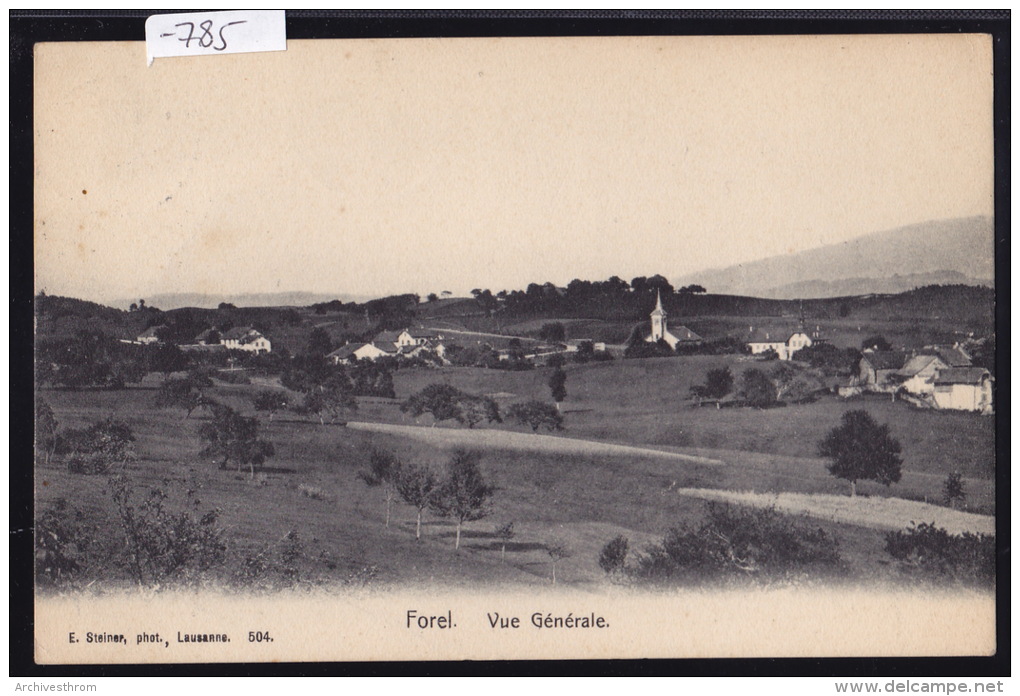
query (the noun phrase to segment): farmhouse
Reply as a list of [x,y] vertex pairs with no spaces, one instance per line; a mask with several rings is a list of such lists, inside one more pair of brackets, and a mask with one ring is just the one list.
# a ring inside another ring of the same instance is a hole
[[222,333],[220,343],[227,349],[248,351],[257,354],[271,352],[271,343],[263,334],[251,327],[236,327]]
[[676,328],[676,334],[670,332],[667,327],[667,314],[661,303],[661,293],[657,292],[657,300],[656,305],[650,315],[651,333],[644,341],[651,343],[656,343],[661,340],[665,341],[674,351],[678,344],[694,344],[702,342],[703,338],[686,327],[682,326]]
[[145,345],[158,343],[161,342],[157,334],[162,330],[167,328],[166,324],[162,324],[157,326],[153,326],[146,329],[137,337],[136,342]]
[[973,411],[988,414],[992,412],[992,378],[988,370],[978,367],[959,367],[940,370],[934,381],[934,390],[933,395],[936,406],[941,409],[947,409]]
[[374,360],[384,356],[399,357],[413,357],[426,353],[432,353],[442,358],[447,350],[439,335],[426,329],[406,329],[401,331],[385,331],[377,334],[370,343],[358,343],[345,345],[330,353],[326,357],[335,364],[350,363],[363,359]]
[[865,391],[892,393],[899,389],[902,383],[900,372],[912,356],[908,351],[879,351],[868,349],[862,353],[859,367],[858,384]]
[[901,385],[904,390],[914,395],[931,395],[934,391],[934,386],[936,377],[940,371],[949,367],[939,356],[930,354],[919,354],[911,357],[907,360],[897,376],[892,378],[902,380]]
[[937,356],[949,367],[968,367],[972,365],[972,359],[969,353],[958,343],[951,346],[945,345],[929,345],[917,352],[922,355],[933,355]]
[[196,345],[204,346],[215,345],[221,345],[221,335],[219,331],[213,328],[202,331],[194,340]]
[[868,349],[863,352],[858,374],[857,383],[863,391],[891,393],[902,390],[914,395],[930,398],[935,391],[938,376],[947,369],[970,367],[971,357],[959,346],[930,345],[918,351],[879,351]]
[[812,338],[802,327],[798,330],[792,333],[785,339],[779,338],[782,334],[773,336],[768,332],[760,330],[756,331],[750,326],[748,347],[752,355],[762,354],[773,350],[780,360],[791,360],[795,353],[801,349],[809,347],[820,340],[817,330]]

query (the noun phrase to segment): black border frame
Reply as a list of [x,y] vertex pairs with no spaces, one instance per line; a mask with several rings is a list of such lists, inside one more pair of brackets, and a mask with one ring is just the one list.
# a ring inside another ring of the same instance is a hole
[[1010,592],[1010,443],[1009,284],[1010,252],[1010,12],[1006,10],[888,11],[483,11],[397,10],[287,11],[287,39],[536,36],[985,33],[993,36],[997,382],[996,387],[996,486],[998,583],[996,591],[997,653],[990,657],[923,658],[722,659],[331,663],[242,663],[151,665],[39,665],[34,662],[33,523],[33,470],[22,463],[32,461],[33,404],[33,45],[41,41],[143,41],[145,17],[164,11],[11,11],[9,16],[10,48],[10,376],[11,446],[10,455],[10,676],[32,677],[185,676],[468,676],[516,675],[681,676],[947,677],[1009,676],[1011,651]]

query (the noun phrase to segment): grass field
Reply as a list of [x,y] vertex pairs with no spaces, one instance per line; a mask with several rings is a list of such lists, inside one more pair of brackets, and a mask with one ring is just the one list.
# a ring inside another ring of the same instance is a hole
[[[892,403],[886,396],[845,401],[832,396],[813,403],[766,410],[734,408],[692,408],[687,398],[691,385],[702,383],[708,370],[729,365],[739,383],[739,374],[750,367],[763,367],[762,363],[736,356],[695,356],[676,358],[630,360],[567,366],[567,397],[562,406],[569,436],[630,444],[744,451],[794,458],[816,458],[817,444],[847,410],[864,408],[881,423],[889,423],[893,436],[901,442],[906,470],[942,476],[959,469],[967,479],[991,480],[994,476],[994,420],[963,412],[920,411],[902,402]],[[495,394],[505,402],[535,398],[549,401],[548,368],[519,373],[470,368],[445,368],[436,370],[399,370],[394,377],[398,400],[406,397],[432,382],[445,382],[471,393]],[[398,417],[384,408],[369,408],[357,418],[370,414],[385,421]],[[430,423],[427,415],[419,421]]]
[[[446,382],[470,392],[492,394],[503,404],[526,398],[548,399],[548,370],[509,372],[470,368],[406,369],[394,374],[398,399],[362,398],[350,427],[324,425],[288,414],[262,420],[265,437],[274,443],[277,452],[253,483],[245,473],[220,470],[203,456],[198,430],[208,415],[154,409],[154,388],[107,391],[45,390],[41,395],[53,407],[61,428],[80,427],[108,416],[127,422],[135,432],[137,459],[124,470],[134,486],[198,487],[203,510],[217,508],[235,559],[277,549],[289,532],[297,531],[305,547],[306,574],[321,573],[339,583],[365,580],[378,584],[547,585],[551,579],[549,547],[563,546],[569,555],[557,563],[557,581],[582,587],[607,582],[597,563],[599,548],[621,533],[638,553],[671,526],[699,524],[706,501],[676,494],[679,488],[845,496],[846,484],[830,476],[815,454],[816,443],[848,408],[866,408],[903,443],[903,481],[888,488],[867,481],[858,486],[861,495],[937,501],[946,472],[964,472],[969,512],[994,514],[994,433],[992,420],[968,414],[923,412],[887,400],[844,402],[834,399],[770,410],[690,408],[686,393],[710,368],[727,364],[737,373],[754,363],[731,357],[697,357],[568,365],[565,432],[541,437],[511,423],[471,430],[443,423],[434,428],[430,415],[414,419],[399,412],[399,400],[432,382]],[[414,541],[414,510],[397,504],[390,528],[385,528],[383,494],[358,479],[372,448],[390,449],[404,460],[443,470],[453,448],[467,445],[482,452],[482,472],[497,489],[489,517],[466,525],[460,552],[453,551],[454,523],[426,514],[425,541]],[[106,477],[71,474],[59,459],[37,469],[36,501],[42,510],[61,497],[95,514],[111,535],[116,530]],[[866,525],[814,520],[838,539],[850,579],[891,580],[899,577],[883,551],[883,533]],[[214,398],[250,414],[253,385],[218,385]],[[516,532],[502,563],[494,525],[513,521]]]

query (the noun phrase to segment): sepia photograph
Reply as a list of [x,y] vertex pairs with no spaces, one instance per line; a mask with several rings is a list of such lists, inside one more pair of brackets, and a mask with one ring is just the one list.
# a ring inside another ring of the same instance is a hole
[[33,48],[34,522],[35,659],[39,664],[562,659],[992,656],[996,644],[996,308],[993,42],[990,34],[877,34],[290,39],[279,52],[158,57],[148,66],[143,41],[41,42]]

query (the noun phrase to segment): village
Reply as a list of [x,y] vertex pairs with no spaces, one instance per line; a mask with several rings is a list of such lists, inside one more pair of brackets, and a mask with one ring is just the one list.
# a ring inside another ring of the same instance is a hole
[[[910,349],[893,347],[882,340],[874,345],[863,345],[852,371],[833,387],[841,398],[851,398],[865,394],[885,394],[920,408],[969,411],[988,415],[993,413],[993,377],[988,369],[974,365],[965,343],[958,341],[950,345],[930,344]],[[499,360],[541,365],[583,355],[602,360],[626,356],[628,346],[581,338],[546,341],[527,336],[499,335],[412,325],[401,330],[383,330],[364,342],[348,342],[325,355],[325,360],[334,365],[353,365],[360,361],[372,362],[386,358],[404,361],[417,357],[421,363],[439,366],[455,364],[446,356],[450,350],[455,354],[468,345],[488,351]],[[764,330],[749,326],[746,335],[738,338],[741,352],[762,361],[797,361],[800,350],[829,348],[831,344],[818,325],[809,329],[802,305],[796,325],[785,332]],[[213,328],[203,330],[189,343],[177,344],[186,353],[237,351],[256,356],[272,353],[272,339],[249,325],[220,330]],[[631,341],[639,336],[644,343],[684,354],[696,354],[707,340],[682,324],[670,327],[659,290],[645,328],[635,327]],[[141,345],[159,345],[168,327],[162,324],[147,328],[132,342]]]

